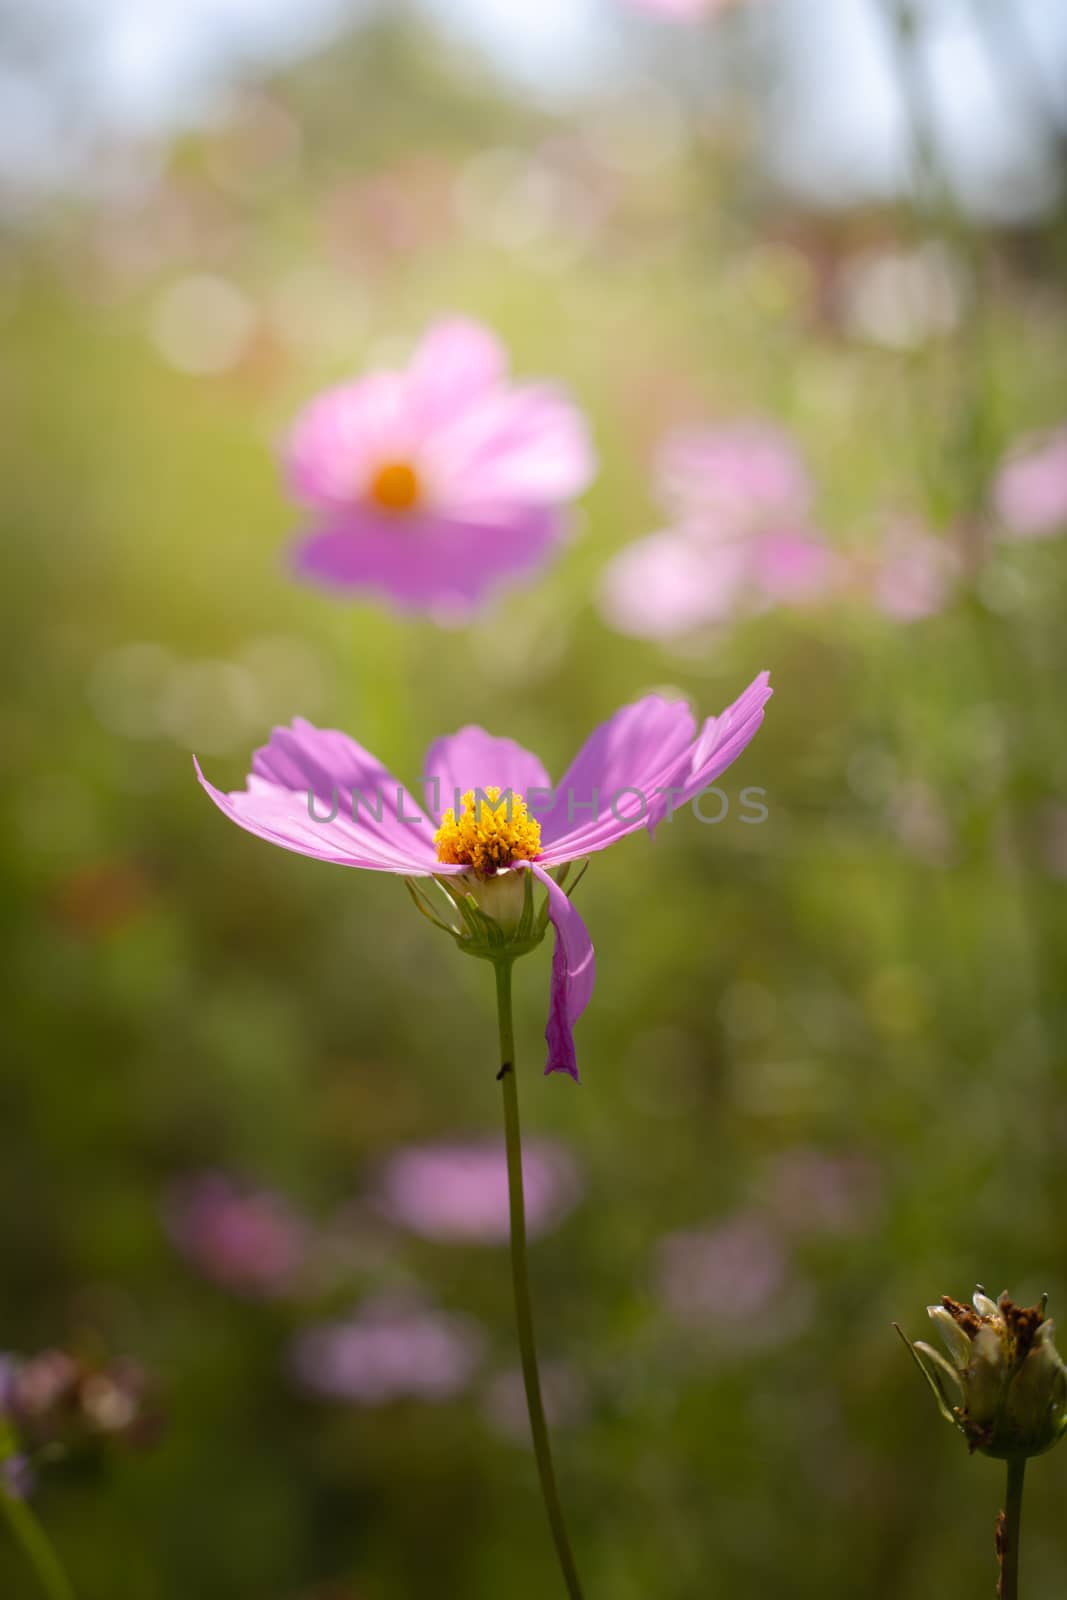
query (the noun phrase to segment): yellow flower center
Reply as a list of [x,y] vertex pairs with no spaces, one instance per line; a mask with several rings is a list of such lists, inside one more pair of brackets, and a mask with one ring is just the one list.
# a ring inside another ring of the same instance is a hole
[[406,462],[394,462],[381,466],[372,478],[369,488],[370,498],[379,506],[391,512],[408,511],[416,505],[420,497],[420,485],[418,476],[414,468]]
[[529,813],[523,797],[515,792],[503,792],[497,787],[468,791],[463,797],[463,808],[458,820],[452,807],[444,813],[441,824],[434,836],[439,862],[469,866],[479,875],[487,877],[518,860],[536,859],[541,849],[540,825]]

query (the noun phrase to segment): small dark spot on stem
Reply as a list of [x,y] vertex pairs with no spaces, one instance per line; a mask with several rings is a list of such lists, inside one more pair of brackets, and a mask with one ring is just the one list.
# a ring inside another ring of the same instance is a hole
[[512,1062],[504,1062],[496,1076],[497,1081],[501,1081],[507,1074],[513,1070]]

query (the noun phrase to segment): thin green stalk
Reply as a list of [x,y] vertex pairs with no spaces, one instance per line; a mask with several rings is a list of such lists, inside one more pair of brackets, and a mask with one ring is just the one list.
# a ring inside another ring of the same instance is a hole
[[28,1505],[4,1489],[0,1489],[0,1503],[12,1534],[35,1573],[41,1589],[49,1600],[74,1600],[74,1591],[41,1525]]
[[1007,1481],[1005,1507],[997,1522],[997,1551],[1001,1569],[998,1593],[1000,1600],[1019,1600],[1019,1544],[1026,1457],[1010,1458],[1007,1463]]
[[511,961],[503,959],[495,963],[501,1058],[500,1079],[503,1096],[509,1195],[512,1275],[522,1369],[529,1417],[541,1488],[569,1600],[582,1600],[582,1592],[569,1540],[556,1480],[543,1405],[536,1349],[529,1282],[519,1116],[512,1014]]

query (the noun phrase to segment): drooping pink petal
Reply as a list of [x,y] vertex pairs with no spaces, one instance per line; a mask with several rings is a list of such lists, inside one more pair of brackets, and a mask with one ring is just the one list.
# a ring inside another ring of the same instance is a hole
[[651,695],[622,709],[592,733],[556,787],[554,810],[542,821],[543,862],[555,865],[600,848],[649,822],[658,786],[671,782],[675,768],[692,743],[696,724],[685,701],[669,701],[658,695]]
[[595,983],[595,956],[591,939],[583,921],[566,894],[540,865],[533,863],[529,869],[544,886],[548,894],[549,914],[555,930],[549,1016],[545,1033],[548,1048],[545,1075],[561,1070],[579,1082],[573,1028],[591,999]]
[[333,863],[412,876],[456,870],[440,866],[432,843],[433,825],[408,792],[385,767],[347,735],[333,730],[321,730],[298,718],[290,728],[276,728],[268,745],[256,752],[246,790],[225,794],[209,784],[195,762],[198,778],[219,809],[245,830],[294,852]]
[[[754,736],[763,721],[765,706],[772,694],[768,672],[760,673],[733,704],[717,717],[708,718],[693,746],[674,773],[672,781],[678,792],[675,805],[683,805],[715,781],[736,760]],[[657,822],[666,813],[671,802],[666,796],[653,820]]]
[[337,591],[368,591],[386,598],[404,610],[432,610],[439,621],[458,623],[468,618],[480,602],[506,582],[541,566],[564,534],[565,522],[560,513],[548,508],[527,507],[510,512],[510,520],[495,525],[420,514],[402,519],[359,506],[346,514],[345,518],[311,532],[295,547],[294,560],[297,572]]
[[412,405],[424,430],[453,422],[458,415],[493,391],[506,378],[508,362],[503,346],[491,331],[483,325],[468,319],[456,317],[439,322],[428,330],[416,350],[410,369]]
[[470,725],[433,742],[422,765],[428,811],[439,820],[444,810],[456,806],[456,797],[470,791],[494,786],[528,798],[532,791],[549,789],[549,778],[539,758],[511,739],[494,737],[478,726]]

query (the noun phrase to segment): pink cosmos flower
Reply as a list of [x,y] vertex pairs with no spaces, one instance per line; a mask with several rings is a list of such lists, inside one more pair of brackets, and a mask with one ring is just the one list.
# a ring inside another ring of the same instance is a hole
[[173,1243],[207,1278],[237,1293],[266,1300],[287,1294],[306,1259],[309,1245],[307,1229],[282,1197],[269,1192],[244,1189],[224,1174],[212,1172],[186,1179],[175,1186],[166,1200],[165,1221]]
[[994,501],[998,515],[1008,536],[1018,539],[1046,537],[1067,530],[1067,424],[1045,435],[1024,441],[1001,466],[994,484]]
[[[642,828],[653,828],[714,782],[744,750],[760,726],[771,691],[767,673],[761,673],[727,711],[698,727],[687,704],[651,695],[620,710],[590,736],[554,790],[540,759],[514,742],[472,725],[434,742],[425,759],[426,811],[377,759],[342,732],[318,729],[302,719],[273,732],[270,742],[255,754],[246,789],[224,794],[196,774],[216,805],[238,826],[276,845],[323,861],[403,876],[427,910],[418,880],[436,879],[448,896],[450,922],[435,920],[469,950],[477,938],[517,938],[530,950],[551,919],[555,932],[545,1070],[578,1076],[572,1028],[592,997],[595,974],[593,947],[586,927],[564,890],[567,866]],[[531,891],[539,884],[548,897],[534,920]]]
[[[376,1204],[391,1221],[429,1239],[493,1244],[508,1241],[508,1180],[505,1151],[494,1142],[413,1146],[394,1153],[382,1175]],[[528,1143],[522,1155],[527,1230],[530,1237],[542,1235],[558,1224],[577,1202],[582,1186],[575,1162],[560,1146],[545,1140]]]
[[381,1405],[407,1397],[440,1402],[465,1389],[481,1362],[485,1341],[482,1330],[469,1319],[437,1312],[420,1305],[384,1299],[371,1303],[349,1319],[314,1326],[298,1336],[291,1350],[291,1368],[300,1385],[318,1398],[345,1400],[366,1405]]
[[439,323],[426,334],[405,371],[380,371],[328,391],[312,402],[296,423],[287,451],[288,478],[295,497],[314,513],[314,524],[295,549],[297,572],[337,590],[381,595],[402,609],[426,611],[447,622],[468,617],[500,583],[543,565],[566,533],[565,505],[587,487],[594,474],[594,456],[584,419],[564,393],[552,384],[509,386],[505,351],[489,329],[460,319]]

